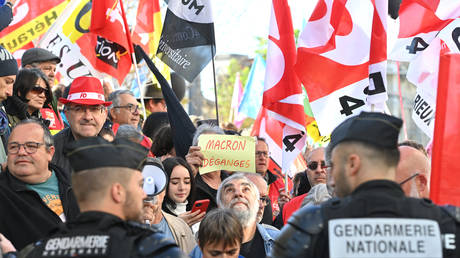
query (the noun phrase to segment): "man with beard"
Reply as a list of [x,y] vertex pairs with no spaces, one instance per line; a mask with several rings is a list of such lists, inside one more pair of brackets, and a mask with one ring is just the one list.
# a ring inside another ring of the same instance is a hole
[[[410,198],[405,196],[399,184],[394,181],[400,154],[397,143],[402,121],[398,118],[380,113],[363,112],[346,120],[333,130],[327,152],[331,154],[330,171],[335,192],[339,199],[333,199],[318,206],[307,206],[293,214],[276,241],[272,257],[430,257],[460,257],[459,239],[460,229],[460,209],[452,206],[437,206],[427,199]],[[428,229],[429,235],[418,230]]]
[[[185,257],[174,242],[166,239],[163,234],[152,230],[139,223],[142,219],[143,213],[143,200],[147,197],[143,189],[143,177],[141,171],[147,153],[147,149],[128,140],[118,139],[112,142],[108,142],[101,138],[87,138],[71,144],[67,150],[67,154],[74,172],[72,176],[72,186],[82,213],[75,220],[67,222],[65,226],[48,238],[37,242],[30,253],[24,257]],[[22,252],[28,252],[27,248]]]
[[277,237],[279,232],[278,230],[270,226],[264,227],[266,226],[257,223],[257,215],[259,208],[259,202],[260,196],[257,187],[243,174],[239,173],[231,176],[224,180],[218,189],[217,200],[219,208],[223,208],[232,209],[243,227],[243,231],[244,235],[240,251],[240,254],[245,257],[252,257],[256,258],[261,257],[266,257],[271,251],[275,237]]

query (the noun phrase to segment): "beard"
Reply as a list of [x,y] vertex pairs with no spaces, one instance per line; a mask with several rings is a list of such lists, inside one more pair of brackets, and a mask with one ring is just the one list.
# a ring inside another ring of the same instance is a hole
[[134,221],[138,222],[143,223],[142,216],[143,215],[142,211],[142,207],[143,207],[142,203],[139,204],[132,196],[131,192],[127,190],[126,195],[126,201],[122,208],[125,215],[125,220],[130,221]]
[[341,198],[346,196],[349,195],[352,191],[350,183],[349,184],[348,179],[345,174],[345,170],[344,167],[341,167],[338,172],[338,176],[336,180],[335,181],[335,190],[336,196]]
[[[248,201],[246,199],[242,198],[234,198],[229,204],[227,208],[229,208],[233,210],[237,218],[242,225],[243,227],[247,227],[252,223],[256,221],[257,215],[259,208],[259,202],[254,202],[254,204],[250,205]],[[236,202],[241,202],[245,204],[245,208],[240,208],[241,204],[240,203],[238,207],[233,206]]]

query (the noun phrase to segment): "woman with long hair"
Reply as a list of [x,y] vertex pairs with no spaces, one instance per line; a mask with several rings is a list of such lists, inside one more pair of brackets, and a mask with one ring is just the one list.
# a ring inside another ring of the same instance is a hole
[[53,97],[52,92],[46,76],[41,70],[33,68],[34,69],[21,69],[18,73],[13,88],[13,95],[5,100],[5,108],[11,128],[13,126],[22,120],[33,117],[37,118],[41,118],[40,109],[47,106],[52,103]]
[[172,157],[164,160],[163,165],[168,178],[168,183],[166,186],[166,192],[162,206],[163,211],[182,218],[190,227],[203,219],[205,212],[200,213],[199,209],[191,214],[191,210],[194,200],[194,177],[191,168],[185,160],[179,157]]

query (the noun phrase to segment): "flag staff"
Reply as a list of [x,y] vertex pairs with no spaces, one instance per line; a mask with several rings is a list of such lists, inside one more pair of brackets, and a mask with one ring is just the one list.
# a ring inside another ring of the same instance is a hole
[[[130,46],[133,46],[132,57],[133,63],[135,68],[135,72],[137,80],[138,86],[139,84],[140,97],[144,121],[147,119],[146,112],[145,104],[144,99],[144,91],[142,83],[141,85],[140,77],[137,65],[138,64],[137,59],[135,55],[134,46],[132,45]],[[134,33],[137,22],[134,22],[132,28],[130,32],[127,32],[128,35],[129,33],[131,37],[130,40],[130,44],[132,44],[131,40],[133,33]],[[134,20],[135,19],[138,17],[134,16]],[[123,11],[124,14],[124,9],[122,9]]]
[[214,83],[215,99],[216,118],[217,122],[217,126],[219,126],[220,123],[219,122],[218,102],[217,91],[216,81],[215,66],[214,58],[215,54],[215,49],[214,51],[215,45],[211,45],[212,63],[213,79]]

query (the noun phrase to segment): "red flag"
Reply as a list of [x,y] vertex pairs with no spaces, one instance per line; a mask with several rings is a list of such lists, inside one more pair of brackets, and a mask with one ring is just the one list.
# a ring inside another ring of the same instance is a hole
[[458,180],[460,177],[460,164],[456,162],[451,162],[460,159],[460,149],[458,144],[460,141],[460,136],[458,128],[460,128],[460,104],[458,100],[460,99],[460,75],[458,72],[460,68],[460,54],[447,54],[440,57],[439,78],[436,107],[436,118],[433,144],[432,167],[430,198],[439,205],[448,204],[460,206],[460,189],[458,186]]
[[306,89],[312,110],[322,135],[327,135],[343,120],[364,110],[384,111],[383,101],[387,98],[385,85],[386,55],[386,24],[387,2],[370,0],[320,0],[299,38],[299,44],[297,61],[295,69]]
[[145,52],[151,55],[155,54],[161,34],[161,17],[159,0],[140,0],[138,6],[135,29],[134,30],[132,39],[134,43],[139,45],[143,48]]
[[90,31],[98,36],[97,41],[92,43],[96,45],[96,55],[98,59],[96,62],[96,69],[108,73],[119,80],[120,85],[131,68],[131,54],[133,51],[130,34],[126,20],[123,5],[121,0],[99,0],[92,2],[92,9]]

